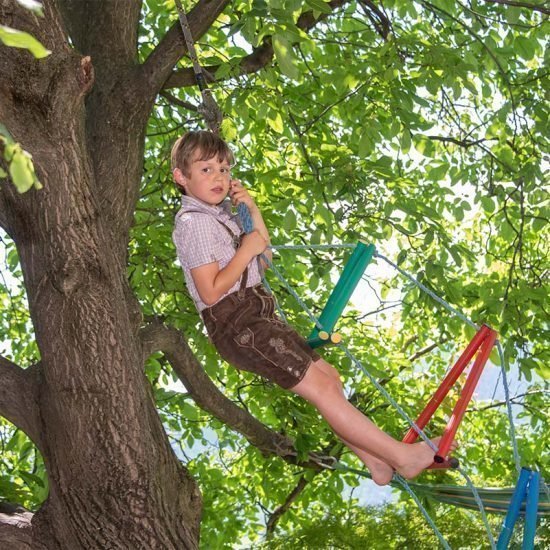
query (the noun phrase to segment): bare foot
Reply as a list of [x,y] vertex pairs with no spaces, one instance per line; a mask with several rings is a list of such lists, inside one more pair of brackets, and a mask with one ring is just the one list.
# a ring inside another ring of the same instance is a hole
[[388,485],[391,481],[395,472],[393,468],[387,464],[381,461],[377,461],[377,464],[369,466],[369,471],[370,471],[372,480],[378,485],[381,486]]
[[[423,470],[427,468],[433,463],[434,455],[434,451],[425,441],[413,444],[404,444],[397,462],[395,466],[396,471],[406,479],[411,479],[420,474]],[[434,445],[438,447],[441,437],[437,437],[431,440]],[[449,451],[454,451],[458,446],[457,442],[453,441]]]
[[367,453],[361,453],[360,460],[366,465],[370,472],[372,480],[378,485],[381,486],[389,484],[393,477],[394,473],[394,469],[388,464]]

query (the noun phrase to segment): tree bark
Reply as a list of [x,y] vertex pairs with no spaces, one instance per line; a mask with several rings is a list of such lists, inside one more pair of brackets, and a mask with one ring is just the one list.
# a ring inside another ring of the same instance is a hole
[[9,503],[0,503],[0,542],[11,550],[32,550],[32,529],[31,522],[33,514],[22,507],[12,505]]
[[[0,47],[0,117],[17,141],[32,154],[35,167],[44,188],[20,195],[5,181],[0,186],[3,226],[17,244],[31,316],[41,357],[32,388],[39,411],[39,430],[29,429],[30,422],[19,421],[19,408],[11,419],[39,443],[49,477],[51,494],[32,520],[32,547],[37,549],[144,548],[196,548],[198,544],[201,504],[199,488],[172,451],[160,421],[142,367],[142,355],[125,272],[127,236],[140,182],[144,129],[148,114],[144,100],[129,113],[123,107],[128,100],[128,75],[133,70],[127,57],[121,80],[115,79],[113,66],[98,57],[99,70],[92,58],[67,47],[64,25],[54,2],[45,2],[45,22],[15,3],[3,1],[0,5],[0,19],[14,27],[33,33],[54,53],[43,61],[36,60],[26,51]],[[104,93],[109,84],[116,87],[109,96]],[[25,376],[18,376],[17,383],[23,388]]]

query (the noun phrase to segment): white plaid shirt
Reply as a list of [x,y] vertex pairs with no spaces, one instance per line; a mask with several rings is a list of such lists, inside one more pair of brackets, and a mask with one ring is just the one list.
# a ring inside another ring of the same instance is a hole
[[[212,206],[185,194],[182,198],[182,207],[176,216],[174,229],[172,237],[177,250],[179,262],[183,270],[188,290],[199,312],[208,307],[200,298],[191,274],[191,270],[202,265],[214,262],[218,262],[220,270],[226,267],[235,254],[233,242],[227,230],[223,227],[222,223],[236,235],[240,235],[243,231],[237,215],[231,213],[231,201],[227,199],[217,206]],[[262,282],[257,260],[252,260],[248,266],[247,288]],[[240,286],[240,279],[218,300],[222,299],[229,294],[238,290]]]

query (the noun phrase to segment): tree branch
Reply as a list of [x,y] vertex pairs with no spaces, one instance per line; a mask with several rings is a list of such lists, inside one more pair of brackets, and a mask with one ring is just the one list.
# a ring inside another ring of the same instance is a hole
[[[147,81],[151,92],[156,95],[166,81],[177,62],[187,51],[178,19],[149,56],[141,68],[141,78]],[[192,10],[186,15],[194,41],[203,36],[229,3],[229,0],[199,0]],[[195,83],[193,72],[191,68],[192,84]]]
[[538,11],[546,15],[550,15],[550,10],[542,4],[540,5],[533,4],[526,2],[515,1],[509,0],[485,0],[486,2],[507,5],[529,9],[534,11]]
[[25,370],[0,355],[0,414],[22,430],[40,447],[40,432],[38,398],[38,383],[39,369],[37,364]]
[[[254,49],[252,53],[242,58],[239,62],[235,62],[235,66],[239,68],[235,72],[239,75],[249,74],[256,72],[267,65],[273,58],[274,53],[270,36],[267,36],[260,47]],[[185,87],[195,85],[195,79],[192,67],[175,71],[172,74],[165,82],[164,89],[179,87]],[[305,32],[308,31],[320,22],[324,21],[330,14],[322,14],[315,20],[312,10],[302,14],[298,19],[296,26]],[[327,4],[334,11],[350,0],[333,0]],[[213,76],[219,68],[219,66],[209,66],[204,69]],[[231,77],[236,76],[233,72]],[[232,60],[229,63],[233,64]]]
[[490,139],[483,138],[476,140],[461,140],[457,138],[451,137],[442,136],[428,135],[427,138],[432,140],[453,143],[462,147],[466,148],[477,145],[481,144],[487,141],[494,141],[498,138],[488,138]]
[[172,104],[183,108],[190,111],[197,113],[198,111],[198,107],[192,103],[181,100],[168,92],[164,91],[159,94]]
[[143,348],[144,359],[154,352],[159,351],[163,352],[175,372],[199,407],[244,436],[250,443],[256,447],[265,455],[278,455],[290,463],[319,470],[333,465],[333,460],[329,457],[320,457],[311,452],[307,461],[298,461],[297,454],[291,439],[271,430],[247,412],[225,397],[209,378],[200,364],[197,360],[180,332],[157,321],[156,321],[141,330],[140,334]]
[[[544,390],[532,390],[517,395],[510,398],[510,403],[518,405],[525,405],[521,401],[522,398],[527,396],[540,394],[545,395],[549,393],[548,391]],[[492,408],[496,408],[507,404],[507,400],[500,400],[481,407],[472,407],[468,408],[466,412],[479,412],[487,410]],[[547,416],[547,413],[544,414]]]
[[288,496],[283,504],[276,508],[270,516],[266,526],[266,536],[269,537],[273,535],[277,523],[284,513],[289,509],[292,504],[300,495],[306,487],[309,482],[304,476],[301,476],[297,484]]
[[12,550],[32,550],[33,546],[31,521],[33,514],[21,506],[15,506],[5,502],[0,502],[0,546],[3,548],[9,548]]
[[[232,76],[236,74],[241,75],[254,73],[267,65],[273,58],[274,52],[271,43],[271,38],[267,37],[261,47],[255,48],[252,53],[244,57],[238,64],[238,70],[236,69]],[[174,71],[170,77],[166,82],[163,89],[186,87],[197,85],[192,67],[179,70]],[[220,66],[209,66],[203,68],[207,74],[214,75]]]

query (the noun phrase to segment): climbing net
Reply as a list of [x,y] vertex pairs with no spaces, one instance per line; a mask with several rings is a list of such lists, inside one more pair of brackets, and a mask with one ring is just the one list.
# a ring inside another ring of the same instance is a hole
[[[437,453],[438,449],[429,438],[421,427],[416,424],[405,411],[353,353],[341,342],[333,342],[355,366],[360,369],[386,400],[427,444]],[[495,344],[501,363],[501,369],[500,376],[502,380],[505,398],[509,432],[515,465],[519,475],[522,469],[513,417],[507,371],[508,369],[507,360],[500,341],[496,340]],[[387,264],[399,273],[415,286],[464,323],[479,332],[480,327],[465,315],[385,256],[375,251],[373,256]],[[473,496],[483,522],[491,548],[505,548],[501,544],[501,538],[497,544],[487,518],[485,507],[478,490],[465,470],[460,466],[455,469],[462,477]],[[427,510],[409,483],[400,474],[394,474],[394,482],[399,485],[409,494],[416,504],[444,548],[450,549],[450,547]],[[323,330],[323,325],[288,282],[278,268],[264,256],[264,260],[268,263],[272,271],[289,293],[297,302],[313,324],[319,330]],[[283,245],[271,246],[273,250],[352,249],[357,245],[351,244],[311,245]],[[241,208],[240,213],[244,228],[246,232],[252,230],[245,211]],[[548,489],[543,479],[542,486],[548,494]],[[347,469],[340,466],[334,469]]]

